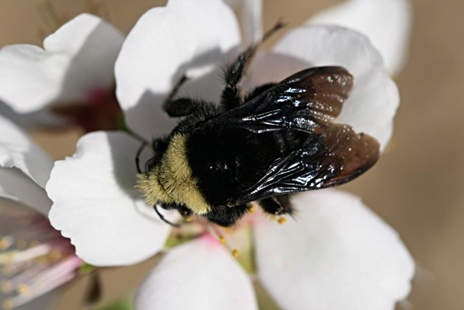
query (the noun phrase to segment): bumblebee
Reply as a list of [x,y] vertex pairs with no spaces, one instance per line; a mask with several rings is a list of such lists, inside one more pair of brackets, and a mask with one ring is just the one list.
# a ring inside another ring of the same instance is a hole
[[[373,137],[362,133],[358,134],[349,126],[332,122],[338,115],[353,86],[353,77],[346,69],[334,66],[310,68],[296,73],[280,82],[262,85],[242,98],[239,85],[248,64],[259,44],[242,52],[233,64],[226,68],[224,74],[225,85],[219,105],[185,97],[174,99],[175,94],[184,81],[185,77],[179,82],[163,106],[170,117],[182,118],[168,137],[154,139],[152,143],[153,155],[146,163],[144,174],[139,172],[137,186],[149,204],[154,206],[161,218],[167,222],[158,211],[157,207],[177,210],[184,216],[196,215],[222,226],[231,226],[249,210],[250,202],[257,201],[265,212],[274,215],[292,214],[293,209],[288,195],[298,192],[335,186],[354,179],[372,166],[379,158],[379,144]],[[276,26],[268,35],[280,27]]]

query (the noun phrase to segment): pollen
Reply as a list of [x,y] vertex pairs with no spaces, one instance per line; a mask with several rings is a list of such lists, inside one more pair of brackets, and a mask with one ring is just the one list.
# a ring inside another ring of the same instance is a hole
[[239,254],[239,251],[237,249],[233,249],[232,252],[233,257],[237,258]]
[[5,250],[9,248],[13,243],[12,238],[7,236],[0,239],[0,250]]
[[282,217],[281,217],[276,221],[280,224],[284,224],[286,222],[286,218]]
[[28,286],[24,284],[20,284],[19,286],[18,284],[17,292],[22,295],[30,295],[32,292],[31,288]]
[[189,223],[192,222],[193,218],[194,217],[189,216],[184,218],[185,222]]
[[252,206],[250,206],[248,210],[250,213],[254,213],[255,212],[255,208]]
[[220,235],[219,238],[220,242],[223,244],[227,243],[226,242],[226,238],[224,236]]

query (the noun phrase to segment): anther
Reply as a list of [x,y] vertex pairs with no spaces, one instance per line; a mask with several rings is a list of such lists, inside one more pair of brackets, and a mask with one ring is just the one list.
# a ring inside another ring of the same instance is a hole
[[236,259],[238,257],[239,253],[240,252],[236,249],[232,250],[232,254]]
[[226,242],[226,241],[225,237],[221,235],[220,237],[219,235],[219,239],[222,244],[225,244]]
[[17,292],[21,295],[30,295],[32,292],[30,287],[24,284],[19,284],[17,288]]
[[5,250],[9,248],[13,243],[13,242],[12,238],[7,236],[0,239],[0,250]]
[[279,224],[284,224],[286,222],[286,218],[282,217],[281,217],[277,220]]

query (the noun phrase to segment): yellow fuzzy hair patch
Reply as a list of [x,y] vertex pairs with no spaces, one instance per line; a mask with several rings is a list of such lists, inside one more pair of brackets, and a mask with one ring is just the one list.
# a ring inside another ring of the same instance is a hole
[[211,208],[199,190],[197,184],[197,180],[193,178],[186,154],[186,144],[187,136],[179,134],[172,137],[168,147],[160,162],[152,171],[148,171],[147,174],[139,174],[136,187],[142,192],[146,200],[149,205],[154,205],[158,203],[162,203],[172,204],[170,203],[184,204],[194,213],[200,215],[208,213]]

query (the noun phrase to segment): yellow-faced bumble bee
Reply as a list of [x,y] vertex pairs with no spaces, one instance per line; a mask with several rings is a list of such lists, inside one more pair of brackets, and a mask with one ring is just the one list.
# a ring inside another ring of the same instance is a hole
[[[379,143],[373,138],[365,134],[356,134],[351,126],[333,123],[334,119],[340,114],[344,100],[348,97],[353,85],[353,76],[342,67],[315,67],[298,72],[278,83],[270,83],[261,86],[242,98],[239,85],[246,67],[259,45],[255,45],[242,52],[231,66],[227,67],[224,73],[225,85],[219,106],[191,98],[172,99],[185,78],[177,85],[163,106],[170,117],[183,117],[167,138],[154,139],[152,143],[154,155],[146,164],[144,173],[140,173],[137,185],[150,205],[154,206],[158,214],[164,219],[157,209],[158,205],[165,209],[176,209],[184,216],[197,215],[223,226],[231,226],[248,211],[250,202],[257,201],[264,211],[273,215],[291,214],[293,210],[288,196],[293,193],[338,185],[353,179],[363,173],[377,161],[379,154]],[[277,25],[267,35],[278,29],[282,25]]]

